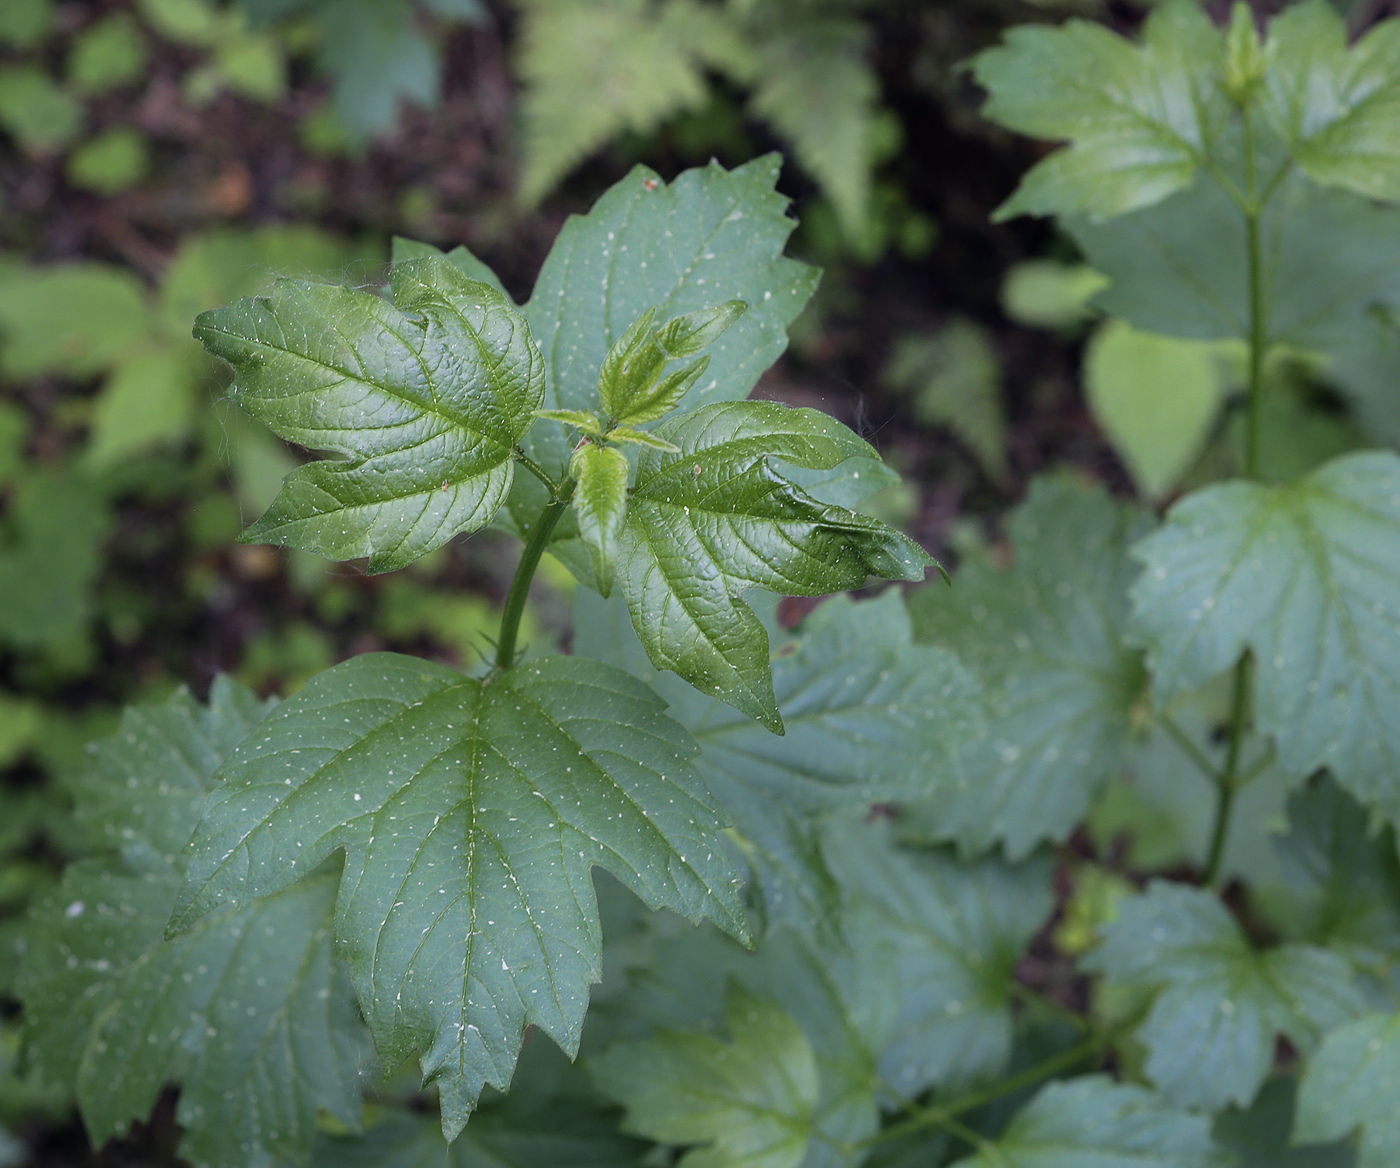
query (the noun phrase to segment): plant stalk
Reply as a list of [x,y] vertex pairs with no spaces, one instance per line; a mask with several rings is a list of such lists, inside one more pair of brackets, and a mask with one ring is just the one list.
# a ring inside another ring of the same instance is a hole
[[576,482],[571,477],[566,479],[555,496],[543,510],[527,540],[510,587],[503,612],[498,641],[495,668],[499,670],[509,669],[515,662],[519,628],[531,584],[542,554],[546,550],[553,530],[569,505]]
[[1247,653],[1236,663],[1231,708],[1230,733],[1226,759],[1217,781],[1219,796],[1203,880],[1206,885],[1214,885],[1220,876],[1235,798],[1240,788],[1240,761],[1250,702],[1251,659]]
[[941,1127],[961,1137],[966,1128],[955,1122],[958,1116],[1020,1090],[1037,1084],[1075,1066],[1101,1049],[1102,1040],[1094,1036],[1042,1062],[961,1097],[942,1107],[926,1107],[910,1105],[910,1118],[889,1126],[860,1142],[857,1146],[864,1147],[894,1139],[909,1133],[931,1127]]
[[[1247,201],[1243,209],[1246,227],[1249,315],[1247,403],[1244,473],[1248,479],[1258,479],[1260,468],[1260,445],[1265,364],[1269,343],[1264,292],[1261,222],[1264,204],[1277,187],[1282,171],[1261,195],[1258,184],[1258,171],[1252,120],[1248,106],[1242,110],[1247,188]],[[1219,880],[1235,799],[1240,787],[1240,758],[1249,718],[1251,662],[1247,652],[1235,665],[1226,761],[1217,779],[1218,802],[1202,881],[1211,886]]]

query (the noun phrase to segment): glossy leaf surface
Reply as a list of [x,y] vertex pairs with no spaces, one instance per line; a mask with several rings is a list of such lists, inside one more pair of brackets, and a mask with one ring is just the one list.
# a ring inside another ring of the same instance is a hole
[[1367,452],[1339,457],[1298,482],[1277,488],[1235,481],[1189,495],[1172,509],[1163,528],[1134,549],[1146,569],[1133,590],[1134,626],[1147,645],[1156,691],[1164,701],[1229,669],[1246,648],[1255,654],[1255,718],[1260,729],[1274,737],[1286,769],[1299,777],[1325,765],[1360,799],[1381,802],[1391,814],[1400,813],[1400,791],[1394,778],[1400,765],[1400,458],[1389,452]]
[[594,579],[603,595],[610,593],[614,567],[618,556],[627,508],[630,467],[625,456],[615,448],[589,443],[580,447],[571,460],[571,473],[577,482],[573,502],[581,539],[593,557]]
[[461,533],[487,524],[511,488],[513,448],[529,428],[544,391],[544,367],[523,320],[498,291],[467,279],[446,259],[429,257],[401,263],[391,271],[392,303],[361,290],[289,280],[277,282],[270,295],[200,315],[195,334],[209,350],[235,367],[234,400],[288,441],[344,456],[301,466],[290,475],[270,509],[243,538],[304,548],[337,559],[368,557],[371,572],[399,568]]
[[644,450],[639,461],[617,574],[639,636],[656,666],[673,670],[698,688],[781,732],[769,667],[767,633],[739,595],[752,586],[788,595],[821,595],[863,584],[868,576],[921,580],[932,559],[912,541],[882,523],[843,508],[821,504],[786,480],[771,462],[823,469],[874,453],[858,436],[822,413],[761,402],[712,404],[661,425],[656,434],[680,447],[680,454]]
[[284,887],[340,848],[347,853],[334,926],[339,953],[347,959],[382,1061],[395,1067],[417,1052],[426,1080],[439,1084],[445,1135],[458,1134],[484,1085],[508,1086],[526,1024],[536,1025],[568,1051],[576,1049],[591,983],[599,980],[599,926],[589,870],[601,863],[647,901],[744,933],[733,870],[717,835],[720,818],[690,763],[695,748],[683,730],[661,714],[661,702],[632,678],[599,662],[547,657],[481,681],[418,659],[370,653],[319,675],[269,717],[227,762],[191,846],[192,861],[173,921],[182,930],[224,901],[241,903]]

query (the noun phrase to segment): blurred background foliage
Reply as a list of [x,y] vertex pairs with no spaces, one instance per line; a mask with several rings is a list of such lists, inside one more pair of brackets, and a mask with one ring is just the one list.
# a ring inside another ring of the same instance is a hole
[[[567,212],[579,210],[638,161],[669,175],[713,157],[730,166],[774,148],[788,156],[782,184],[801,222],[793,250],[827,269],[821,289],[760,394],[830,411],[863,432],[907,478],[872,504],[947,561],[1002,553],[1000,520],[1033,475],[1063,464],[1155,505],[1239,463],[1234,415],[1244,358],[1228,344],[1141,331],[1114,317],[1108,271],[1119,249],[1136,246],[1131,225],[1061,237],[1042,221],[989,222],[1038,149],[978,119],[979,94],[960,64],[1012,24],[1077,15],[1133,31],[1146,0],[0,0],[0,767],[0,906],[11,920],[66,856],[62,775],[126,704],[230,672],[264,693],[285,692],[347,654],[392,647],[471,667],[487,649],[515,557],[508,536],[488,532],[384,578],[233,539],[272,497],[294,454],[219,400],[221,375],[189,336],[195,312],[262,289],[278,273],[371,283],[380,278],[392,234],[472,247],[521,295]],[[1272,473],[1287,477],[1358,444],[1400,440],[1393,372],[1400,360],[1400,321],[1384,312],[1353,328],[1344,347],[1291,349],[1269,369]],[[87,1156],[65,1101],[13,1067],[14,1037],[0,1023],[0,1121],[19,1131],[40,1162],[69,1163]],[[545,572],[525,632],[537,644],[567,640],[565,573]],[[1358,28],[1400,10],[1396,3],[1361,0],[1342,6]],[[171,1153],[159,1125],[134,1137],[147,1157]],[[0,1164],[22,1159],[22,1144],[0,1141]],[[0,979],[14,958],[10,941],[0,948]]]

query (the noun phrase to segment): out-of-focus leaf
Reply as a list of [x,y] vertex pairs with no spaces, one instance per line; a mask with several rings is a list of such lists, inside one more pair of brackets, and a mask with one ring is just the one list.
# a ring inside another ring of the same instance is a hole
[[1201,8],[1185,0],[1159,6],[1148,19],[1140,46],[1124,39],[1099,24],[1074,19],[1055,29],[1030,24],[1011,28],[1002,45],[984,51],[973,61],[974,76],[991,93],[983,115],[1021,133],[1071,143],[1043,160],[1024,177],[1018,190],[995,214],[1002,219],[1021,214],[1081,214],[1103,219],[1150,205],[1187,186],[1197,172],[1202,155],[1211,153],[1231,111],[1219,83],[1225,40]]
[[984,468],[995,477],[1006,471],[1005,422],[1001,399],[1001,367],[987,331],[970,320],[955,318],[931,336],[907,335],[900,339],[881,375],[886,384],[911,396],[916,417],[927,424],[945,426],[970,448]]
[[1390,1168],[1400,1151],[1400,1114],[1394,1106],[1393,1084],[1400,1078],[1400,1015],[1372,1013],[1330,1032],[1307,1064],[1298,1092],[1293,1140],[1307,1145],[1341,1140],[1360,1129],[1357,1168]]
[[147,337],[149,326],[145,292],[137,278],[123,269],[85,262],[40,268],[24,266],[0,270],[0,363],[6,375],[20,381],[49,371],[84,378],[96,374],[130,353]]
[[1341,186],[1373,198],[1400,200],[1400,20],[1384,20],[1349,48],[1347,25],[1327,0],[1309,0],[1285,11],[1271,22],[1264,52],[1265,76],[1261,105],[1301,169],[1316,182]]
[[1096,333],[1086,352],[1084,374],[1091,408],[1142,492],[1150,498],[1159,498],[1176,485],[1198,455],[1221,408],[1229,385],[1218,348],[1208,343],[1180,339],[1140,331],[1120,321],[1111,321]]

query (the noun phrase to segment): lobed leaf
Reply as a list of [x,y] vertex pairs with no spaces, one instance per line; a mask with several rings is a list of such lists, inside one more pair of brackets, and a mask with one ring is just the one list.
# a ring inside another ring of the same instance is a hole
[[831,468],[848,459],[873,456],[869,446],[842,425],[818,412],[761,402],[714,403],[662,424],[656,434],[680,447],[679,454],[644,450],[639,460],[617,574],[636,629],[653,662],[781,733],[782,723],[772,689],[767,634],[739,594],[752,586],[790,595],[819,595],[862,585],[869,576],[920,581],[932,559],[917,544],[882,523],[846,509],[817,502],[781,476],[769,463],[777,459],[808,468]]
[[820,1092],[816,1057],[800,1026],[782,1009],[735,986],[729,990],[726,1013],[729,1042],[708,1034],[664,1030],[644,1042],[617,1044],[590,1064],[596,1082],[626,1108],[623,1130],[673,1144],[706,1144],[685,1154],[679,1163],[695,1168],[796,1168],[804,1160]]
[[1103,929],[1103,944],[1084,961],[1085,968],[1105,973],[1110,984],[1144,987],[1155,992],[1152,1007],[1136,1036],[1147,1047],[1146,1074],[1174,1104],[1191,1109],[1215,1110],[1230,1102],[1246,1108],[1258,1092],[1272,1066],[1277,1035],[1282,1034],[1303,1051],[1311,1049],[1325,1032],[1355,1016],[1363,1007],[1346,962],[1335,954],[1312,946],[1286,944],[1261,952],[1253,949],[1224,905],[1211,892],[1155,880],[1143,895],[1119,901],[1117,918]]
[[337,951],[347,959],[380,1056],[391,1067],[417,1052],[426,1080],[439,1084],[444,1135],[459,1133],[485,1084],[508,1086],[526,1025],[536,1025],[570,1053],[577,1048],[591,982],[599,980],[599,930],[590,869],[601,863],[651,905],[666,905],[694,919],[709,917],[740,936],[745,930],[734,871],[718,839],[719,815],[690,763],[695,747],[646,688],[619,670],[581,659],[544,658],[480,681],[414,658],[369,653],[321,674],[271,715],[229,758],[190,847],[192,860],[171,926],[181,931],[223,902],[245,903],[283,888],[338,849],[347,854],[336,912]]
[[873,917],[869,928],[890,943],[898,1012],[878,1064],[884,1082],[905,1097],[916,1097],[932,1085],[945,1090],[992,1078],[1006,1071],[1013,1049],[1011,1002],[1018,962],[1053,908],[1050,866],[1042,859],[1014,867],[989,859],[966,864],[941,851],[896,849],[882,824],[845,822],[823,832],[823,852],[845,897]]
[[367,556],[372,572],[399,568],[458,534],[487,524],[511,488],[513,448],[529,428],[544,391],[544,367],[525,323],[499,292],[466,278],[445,258],[427,257],[398,264],[391,272],[392,304],[367,291],[289,280],[278,281],[270,295],[200,315],[194,332],[207,348],[236,368],[233,398],[286,440],[346,456],[302,466],[289,475],[275,502],[243,538],[304,548],[339,560]]
[[1278,909],[1306,939],[1344,953],[1356,967],[1384,974],[1394,953],[1400,949],[1400,865],[1393,828],[1372,822],[1373,817],[1325,774],[1292,794],[1287,806],[1288,832],[1274,839],[1289,887]]
[[1347,1023],[1330,1033],[1308,1063],[1299,1088],[1293,1138],[1296,1143],[1311,1144],[1341,1140],[1360,1129],[1357,1168],[1383,1168],[1394,1163],[1400,1151],[1400,1116],[1395,1107],[1393,1086],[1400,1074],[1400,1015],[1372,1013]]
[[1326,0],[1307,0],[1284,11],[1271,22],[1264,52],[1265,80],[1260,104],[1302,170],[1315,182],[1344,187],[1371,198],[1400,201],[1400,20],[1382,20],[1354,46],[1348,47],[1346,23]]
[[951,595],[934,587],[913,593],[909,604],[917,640],[951,649],[980,681],[986,694],[987,734],[966,737],[952,785],[942,784],[933,799],[916,810],[914,830],[952,841],[971,854],[1001,842],[1012,859],[1023,857],[1042,839],[1062,840],[1082,818],[1095,791],[1124,765],[1131,744],[1133,711],[1145,683],[1140,654],[1123,643],[1128,617],[1126,590],[1135,573],[1126,548],[1146,524],[1142,513],[1115,504],[1103,493],[1063,480],[1039,480],[1009,525],[1016,563],[1009,571],[976,562],[959,570]]
[[1042,1088],[1012,1120],[993,1145],[955,1163],[954,1168],[1098,1168],[1223,1168],[1230,1163],[1212,1139],[1208,1119],[1176,1109],[1154,1093],[1134,1085],[1116,1083],[1106,1076],[1097,1075],[1053,1082]]
[[134,1120],[145,1120],[168,1083],[181,1087],[176,1119],[184,1128],[180,1154],[199,1168],[248,1168],[306,1158],[322,1111],[353,1127],[360,1118],[359,1072],[367,1045],[345,971],[332,955],[330,929],[336,874],[324,871],[269,898],[210,915],[173,942],[162,936],[184,874],[181,848],[194,825],[220,759],[265,713],[250,693],[220,679],[205,710],[182,692],[163,704],[129,709],[119,734],[98,745],[90,771],[77,786],[79,817],[94,839],[115,848],[119,858],[86,859],[70,867],[61,884],[34,907],[17,988],[26,1005],[25,1033],[36,1068],[49,1081],[75,1084],[79,1109],[95,1145],[126,1132]]
[[[751,307],[709,347],[706,377],[692,389],[686,404],[742,399],[786,347],[786,331],[816,287],[817,270],[782,256],[783,245],[796,223],[784,213],[788,201],[774,190],[781,160],[772,154],[727,172],[716,164],[684,172],[669,186],[640,166],[598,200],[587,215],[570,218],[556,239],[523,312],[547,361],[546,408],[594,409],[602,363],[616,341],[649,308],[665,320],[738,299]],[[529,452],[553,473],[566,467],[570,450],[562,436],[541,431],[529,436]]]
[[1400,814],[1400,790],[1394,777],[1400,767],[1400,457],[1377,451],[1342,456],[1297,482],[1276,488],[1238,481],[1210,487],[1187,496],[1170,511],[1165,525],[1133,549],[1145,569],[1132,591],[1135,630],[1147,646],[1157,694],[1164,702],[1226,670],[1248,649],[1255,658],[1254,715],[1259,730],[1274,737],[1283,766],[1299,778],[1324,765],[1362,801],[1379,802],[1392,816]]
[[983,115],[1020,133],[1071,143],[1038,163],[994,216],[1001,220],[1021,214],[1084,215],[1107,218],[1150,205],[1189,185],[1228,121],[1231,109],[1220,84],[1225,40],[1201,8],[1188,0],[1173,0],[1154,9],[1145,24],[1142,44],[1137,46],[1098,24],[1074,19],[1060,27],[1018,26],[1007,31],[1003,44],[985,51],[973,60],[974,76],[990,93]]
[[917,799],[937,788],[953,768],[959,739],[980,732],[980,705],[973,680],[947,651],[912,644],[909,615],[897,590],[860,604],[840,595],[825,602],[804,621],[798,636],[777,646],[772,661],[774,693],[787,733],[779,740],[744,715],[655,670],[637,638],[621,600],[604,603],[589,591],[576,596],[574,651],[619,665],[656,687],[702,748],[695,765],[733,820],[762,901],[766,924],[814,930],[838,907],[838,891],[821,850],[821,827],[829,819],[865,814],[872,804]]

